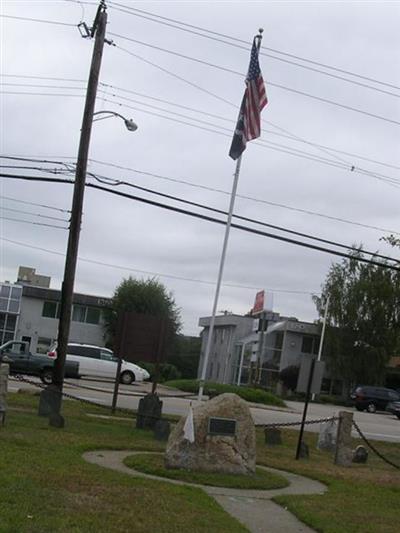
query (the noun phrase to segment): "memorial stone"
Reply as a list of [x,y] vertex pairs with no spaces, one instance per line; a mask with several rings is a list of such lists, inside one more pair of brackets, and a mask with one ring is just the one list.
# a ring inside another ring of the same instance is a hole
[[320,450],[331,452],[335,451],[336,446],[337,430],[337,425],[335,420],[331,420],[326,423],[321,424],[317,447]]
[[255,444],[255,428],[247,403],[235,394],[222,394],[214,398],[193,407],[194,442],[190,441],[184,430],[186,417],[181,419],[171,433],[167,445],[165,459],[166,468],[179,468],[196,471],[238,474],[251,474],[255,472],[256,451]]
[[61,395],[57,388],[52,385],[50,385],[40,393],[40,398],[39,402],[38,415],[40,416],[49,417],[53,413],[59,413],[61,409]]
[[139,404],[136,421],[136,429],[154,429],[156,422],[161,419],[162,408],[163,402],[161,401],[156,393],[150,393],[143,397],[139,402]]
[[4,425],[7,408],[7,395],[8,385],[9,365],[5,363],[0,363],[0,425]]
[[171,429],[170,426],[170,422],[166,420],[162,419],[161,419],[156,422],[156,423],[154,427],[154,438],[157,440],[163,441],[167,441],[169,437]]
[[343,466],[351,466],[352,458],[353,454],[352,449],[352,441],[351,434],[353,419],[353,412],[341,411],[339,414],[339,422],[338,427],[336,448],[334,461],[336,465]]
[[308,445],[304,442],[302,441],[300,445],[299,458],[306,459],[310,458],[309,457],[309,449]]
[[363,464],[367,463],[368,457],[368,451],[364,446],[360,445],[354,450],[352,460],[353,463],[359,463]]
[[265,443],[268,445],[272,446],[277,445],[281,445],[282,441],[281,430],[277,428],[271,427],[269,428],[265,428],[264,435],[265,433]]

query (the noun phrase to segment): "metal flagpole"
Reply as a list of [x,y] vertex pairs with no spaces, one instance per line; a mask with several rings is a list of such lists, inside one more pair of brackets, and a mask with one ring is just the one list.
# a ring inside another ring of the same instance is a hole
[[234,206],[239,178],[242,156],[240,155],[236,162],[236,166],[233,183],[230,202],[228,217],[226,225],[223,247],[221,256],[214,300],[208,336],[199,387],[198,397],[198,401],[202,400],[204,385],[213,335],[216,313],[224,267],[228,241],[229,237]]
[[[326,327],[327,317],[330,299],[330,297],[328,294],[325,306],[325,310],[324,314],[323,323],[320,341],[317,359],[317,362],[321,360],[323,345],[325,335],[325,331]],[[312,401],[316,400],[315,399],[315,393],[313,393],[312,396]]]

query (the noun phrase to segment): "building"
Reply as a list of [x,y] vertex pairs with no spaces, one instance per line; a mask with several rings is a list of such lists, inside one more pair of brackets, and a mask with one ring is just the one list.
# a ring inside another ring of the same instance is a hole
[[[226,313],[216,317],[209,359],[206,374],[206,380],[229,384],[240,384],[244,385],[249,383],[251,368],[256,383],[267,388],[275,388],[278,381],[279,372],[290,365],[300,365],[302,356],[306,354],[318,354],[320,337],[320,325],[312,323],[301,321],[293,317],[283,317],[273,312],[265,312],[263,323],[249,315],[245,316]],[[199,318],[199,326],[204,328],[201,334],[202,342],[198,376],[200,377],[203,366],[204,356],[209,335],[210,317]],[[323,384],[323,391],[332,392],[332,386],[340,386],[332,381],[327,374]]]
[[[31,351],[39,353],[46,353],[53,342],[57,340],[61,291],[50,288],[51,278],[36,274],[35,269],[24,267],[19,267],[18,276],[16,283],[4,282],[0,283],[0,345],[12,339],[16,339],[29,342]],[[75,293],[73,297],[73,303],[69,341],[104,346],[104,310],[110,306],[111,300],[107,298],[90,295]]]

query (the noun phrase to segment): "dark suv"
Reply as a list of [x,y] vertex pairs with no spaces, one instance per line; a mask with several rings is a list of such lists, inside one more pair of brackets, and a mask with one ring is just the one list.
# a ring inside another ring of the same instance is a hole
[[382,387],[366,386],[358,386],[352,393],[350,396],[354,403],[355,408],[359,411],[367,410],[368,412],[373,413],[379,410],[385,411],[388,402],[400,401],[400,394],[392,389]]

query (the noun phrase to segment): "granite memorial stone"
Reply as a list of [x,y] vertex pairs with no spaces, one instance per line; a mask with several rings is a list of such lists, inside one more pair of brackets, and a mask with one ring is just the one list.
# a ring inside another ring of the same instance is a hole
[[170,423],[168,420],[161,419],[156,422],[156,423],[154,427],[154,438],[157,440],[163,441],[167,441],[171,432]]
[[341,411],[339,414],[339,422],[338,426],[337,439],[334,463],[340,466],[351,466],[352,459],[353,455],[352,448],[352,441],[351,434],[353,419],[353,412]]
[[360,445],[354,450],[352,460],[353,463],[358,463],[363,464],[367,463],[368,457],[368,451],[364,446]]
[[251,474],[255,472],[256,457],[255,438],[255,428],[247,403],[235,394],[222,394],[208,401],[195,406],[192,411],[194,436],[193,443],[185,432],[186,417],[182,418],[171,433],[167,445],[165,457],[165,464],[167,468],[179,468],[196,471],[239,474]]
[[139,402],[139,404],[136,421],[136,429],[154,429],[156,424],[161,418],[162,408],[163,402],[161,401],[156,393],[150,393],[143,397]]

